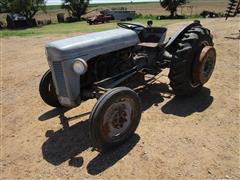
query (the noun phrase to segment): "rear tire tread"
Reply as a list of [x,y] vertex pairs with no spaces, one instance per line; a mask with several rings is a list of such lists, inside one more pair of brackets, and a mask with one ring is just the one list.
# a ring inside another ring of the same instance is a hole
[[200,90],[202,86],[202,84],[197,85],[196,87],[191,84],[192,80],[192,76],[191,69],[195,57],[201,47],[201,45],[200,45],[202,41],[206,41],[210,44],[208,45],[213,45],[212,38],[212,37],[209,30],[205,28],[198,26],[192,28],[185,33],[176,44],[177,44],[176,47],[175,52],[170,52],[172,53],[174,58],[173,59],[171,65],[169,74],[170,84],[175,94],[175,95],[180,96],[192,95]]

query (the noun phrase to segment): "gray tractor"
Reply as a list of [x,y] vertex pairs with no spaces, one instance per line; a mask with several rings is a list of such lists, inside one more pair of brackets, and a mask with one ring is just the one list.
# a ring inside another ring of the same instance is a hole
[[159,74],[164,68],[169,68],[169,73],[170,85],[175,96],[190,96],[200,91],[202,87],[210,78],[214,69],[216,60],[216,52],[214,47],[213,38],[209,30],[201,25],[199,21],[195,21],[184,27],[166,42],[165,40],[167,29],[163,27],[147,27],[138,23],[118,23],[118,28],[111,30],[83,35],[67,39],[57,41],[47,44],[46,51],[48,62],[50,69],[42,77],[39,88],[40,94],[44,102],[49,105],[55,107],[64,107],[73,108],[78,106],[83,102],[89,99],[97,98],[98,100],[93,108],[89,118],[90,122],[90,133],[92,140],[92,146],[100,150],[107,149],[122,143],[133,135],[140,121],[142,112],[141,101],[136,90],[141,84],[149,82],[144,78],[144,74],[155,76]]

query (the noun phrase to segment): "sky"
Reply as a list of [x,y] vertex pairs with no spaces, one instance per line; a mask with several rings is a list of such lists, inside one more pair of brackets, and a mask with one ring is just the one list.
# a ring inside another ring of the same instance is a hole
[[[132,2],[130,1],[137,2],[154,2],[157,0],[91,0],[91,3],[112,3],[127,2]],[[47,5],[56,5],[61,4],[61,0],[47,0]]]

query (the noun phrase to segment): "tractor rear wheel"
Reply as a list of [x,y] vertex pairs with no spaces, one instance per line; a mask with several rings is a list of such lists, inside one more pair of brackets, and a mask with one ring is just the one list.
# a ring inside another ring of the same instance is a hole
[[170,85],[172,88],[175,95],[180,96],[190,96],[198,92],[202,87],[210,78],[214,69],[216,60],[216,52],[213,46],[213,39],[211,34],[209,30],[199,25],[200,26],[193,27],[184,34],[176,43],[174,49],[172,53],[173,57],[170,67],[169,77],[170,81]]

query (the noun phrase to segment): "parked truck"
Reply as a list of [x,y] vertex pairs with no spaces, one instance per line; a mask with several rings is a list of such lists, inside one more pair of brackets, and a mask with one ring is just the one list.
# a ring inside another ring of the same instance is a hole
[[99,15],[98,15],[88,18],[87,21],[90,25],[95,24],[105,23],[108,22],[113,19],[113,17],[108,15],[101,14]]

